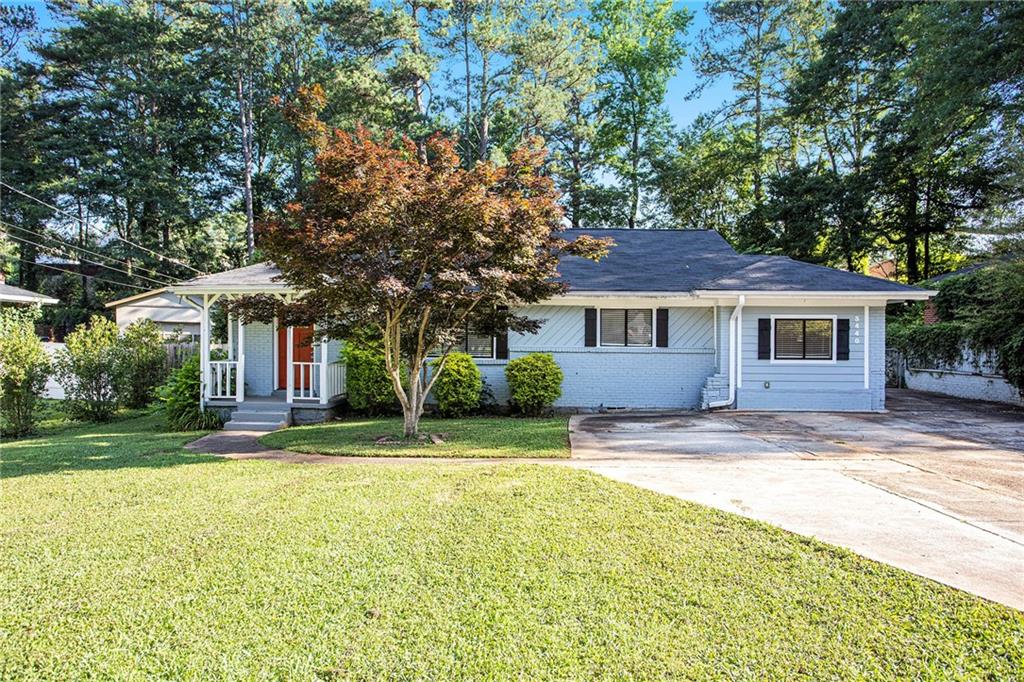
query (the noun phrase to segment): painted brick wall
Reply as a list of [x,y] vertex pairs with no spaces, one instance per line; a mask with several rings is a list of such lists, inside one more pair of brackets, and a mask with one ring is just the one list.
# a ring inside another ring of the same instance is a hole
[[976,400],[982,400],[1024,406],[1024,400],[1017,389],[999,376],[929,369],[909,369],[905,374],[906,386],[911,389]]
[[[534,352],[551,352],[564,373],[563,394],[556,406],[568,408],[627,407],[632,408],[693,408],[699,405],[701,389],[707,376],[715,372],[713,309],[709,308],[669,308],[669,348],[633,348],[585,347],[584,342],[584,306],[537,306],[529,310],[529,316],[546,321],[537,334],[511,334],[509,339],[510,355],[513,359]],[[481,369],[500,404],[508,401],[508,391],[503,366],[482,365]]]
[[245,371],[246,391],[247,395],[264,396],[270,395],[273,391],[274,376],[273,339],[273,329],[271,324],[263,323],[252,323],[245,326],[245,344],[246,364]]
[[[742,337],[742,385],[737,387],[737,407],[744,409],[856,411],[884,410],[884,343],[885,333],[884,308],[871,308],[868,344],[864,342],[864,307],[811,307],[803,308],[746,306],[743,310]],[[757,358],[758,319],[787,314],[797,314],[808,317],[833,315],[850,319],[850,360],[831,363],[775,363]],[[869,389],[864,387],[864,367],[865,347],[869,347]]]

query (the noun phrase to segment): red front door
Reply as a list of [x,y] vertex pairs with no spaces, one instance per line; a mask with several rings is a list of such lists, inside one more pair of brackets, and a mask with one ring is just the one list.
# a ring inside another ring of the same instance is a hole
[[[293,333],[293,362],[313,362],[313,346],[308,342],[312,336],[312,327],[295,327]],[[277,379],[278,389],[287,389],[287,359],[288,336],[286,327],[279,327],[278,332],[278,374]],[[299,385],[298,369],[296,369],[295,386]]]

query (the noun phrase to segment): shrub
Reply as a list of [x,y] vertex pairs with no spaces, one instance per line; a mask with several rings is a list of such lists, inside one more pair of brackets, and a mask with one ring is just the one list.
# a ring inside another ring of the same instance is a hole
[[118,367],[119,380],[123,389],[121,397],[123,402],[127,407],[136,408],[144,407],[154,399],[156,388],[167,380],[166,353],[160,331],[156,324],[149,320],[138,320],[127,327],[119,340]]
[[108,421],[119,406],[119,348],[118,328],[115,323],[95,314],[86,325],[80,326],[65,338],[65,348],[56,353],[54,362],[57,378],[65,390],[68,409],[71,416],[91,421]]
[[384,354],[378,343],[362,340],[348,340],[342,350],[342,357],[346,366],[346,386],[348,403],[353,409],[373,415],[392,411],[397,408],[398,403],[391,379],[386,369]]
[[171,375],[168,381],[159,391],[159,397],[165,402],[168,428],[174,431],[183,431],[206,430],[218,428],[222,423],[220,417],[214,412],[200,410],[201,380],[201,357],[197,354],[191,356],[176,370]]
[[561,395],[561,385],[564,377],[563,373],[550,353],[534,353],[512,360],[506,366],[505,373],[511,396],[512,405],[525,414],[536,415],[550,408]]
[[[440,414],[450,417],[462,416],[479,409],[483,384],[480,372],[472,357],[464,353],[451,353],[445,360],[443,370],[434,385],[433,390]],[[436,360],[431,364],[436,369],[440,364],[440,360]]]
[[0,307],[0,436],[20,436],[34,432],[36,400],[44,389],[50,366],[49,358],[34,331],[34,321],[39,314],[38,305],[30,308]]

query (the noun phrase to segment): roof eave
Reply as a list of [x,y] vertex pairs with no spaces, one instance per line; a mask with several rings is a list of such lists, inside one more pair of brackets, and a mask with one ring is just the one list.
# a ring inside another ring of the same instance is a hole
[[55,305],[61,303],[58,299],[42,296],[14,295],[12,294],[0,294],[0,302],[23,303],[34,303],[44,305]]
[[822,290],[808,291],[786,290],[762,290],[740,289],[723,290],[709,289],[698,289],[693,292],[698,298],[710,298],[728,296],[757,296],[777,298],[829,298],[844,297],[864,299],[917,300],[927,300],[939,292],[932,290],[909,291],[905,290],[893,291],[865,291]]

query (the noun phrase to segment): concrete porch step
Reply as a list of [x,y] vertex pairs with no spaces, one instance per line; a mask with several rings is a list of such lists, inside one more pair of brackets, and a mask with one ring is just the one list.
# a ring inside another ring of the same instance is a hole
[[242,421],[233,419],[224,425],[224,430],[231,431],[254,431],[269,432],[284,428],[288,425],[286,421]]
[[231,415],[231,421],[260,422],[287,422],[289,417],[289,410],[280,408],[260,410],[245,406],[247,407],[234,411]]

